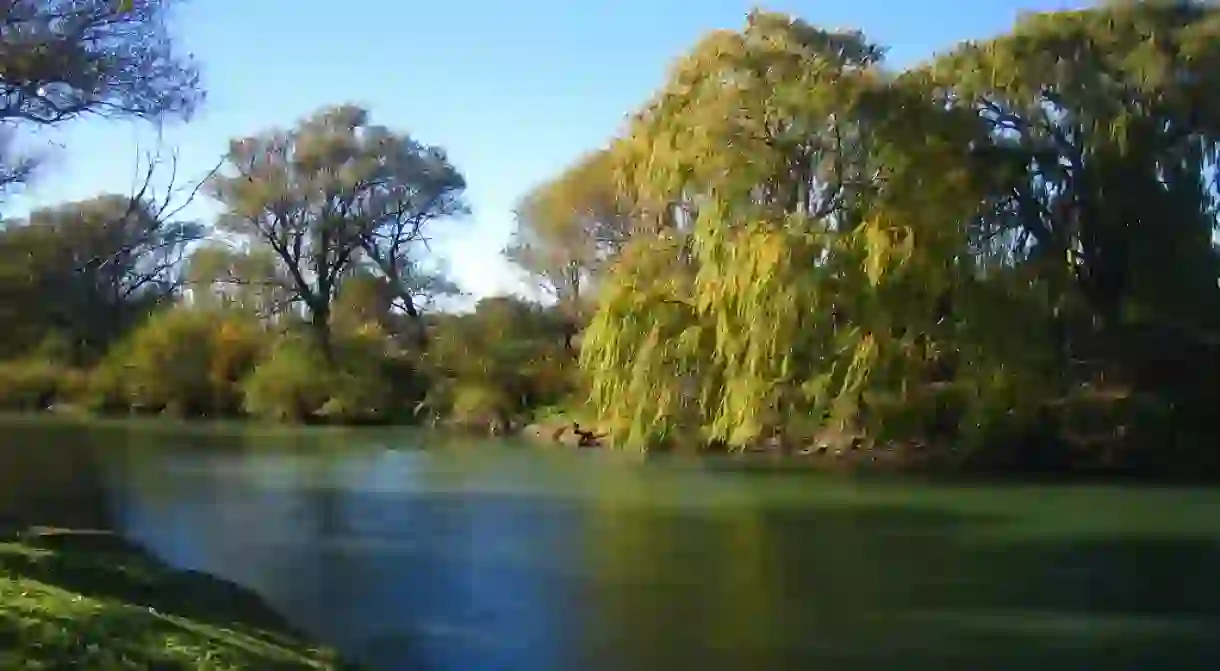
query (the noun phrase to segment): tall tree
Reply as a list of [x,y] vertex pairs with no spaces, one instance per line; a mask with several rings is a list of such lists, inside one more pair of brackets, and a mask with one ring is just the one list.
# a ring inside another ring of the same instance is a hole
[[[1194,408],[1214,407],[1218,396],[1220,264],[1216,248],[1218,171],[1220,12],[1212,2],[1112,2],[1089,10],[1030,15],[997,40],[962,45],[925,67],[897,73],[880,67],[882,49],[855,32],[827,32],[780,14],[753,12],[744,30],[713,32],[678,63],[665,87],[612,146],[621,188],[642,212],[683,214],[676,234],[634,241],[613,265],[581,354],[593,381],[593,399],[612,428],[629,442],[647,444],[685,423],[710,438],[743,445],[783,418],[830,415],[867,423],[883,407],[910,407],[932,384],[949,386],[963,432],[1018,426],[1046,407],[1041,400],[1086,381],[1066,365],[1082,358],[1119,364],[1125,383],[1176,395],[1164,407],[1182,407],[1183,386],[1195,388]],[[1185,366],[1168,366],[1165,351],[1192,352]]]
[[570,348],[573,338],[587,322],[593,290],[606,267],[618,256],[633,234],[640,230],[643,219],[634,212],[615,179],[613,154],[608,148],[584,156],[554,179],[537,187],[520,200],[516,213],[516,228],[504,253],[509,260],[535,279],[544,291],[554,299],[567,320],[565,340]]
[[431,225],[440,220],[464,215],[470,212],[464,198],[466,183],[461,173],[453,166],[442,148],[422,144],[405,135],[396,134],[383,127],[369,126],[365,131],[367,145],[377,153],[378,174],[372,178],[363,199],[364,215],[367,222],[361,230],[360,243],[363,254],[386,280],[395,297],[394,305],[418,322],[420,301],[428,302],[435,296],[456,294],[456,287],[437,270],[423,265]]
[[925,376],[929,358],[920,354],[955,331],[968,336],[972,374],[964,377],[974,395],[1010,393],[1012,380],[994,386],[994,369],[1022,360],[1009,344],[1033,345],[999,314],[984,319],[984,308],[1007,304],[1004,291],[973,291],[957,304],[953,321],[937,320],[937,304],[946,286],[971,283],[973,264],[962,256],[966,227],[983,195],[967,150],[980,125],[972,114],[932,105],[924,81],[895,78],[880,67],[882,50],[858,33],[825,31],[782,15],[754,12],[741,32],[719,31],[708,36],[680,61],[663,91],[636,118],[616,150],[624,185],[644,210],[666,213],[679,203],[687,223],[635,248],[617,264],[582,346],[582,363],[593,377],[593,399],[610,428],[627,442],[639,445],[665,437],[684,421],[708,438],[742,446],[786,417],[832,414],[844,422],[858,417],[864,393],[905,393],[906,382]]
[[[1029,15],[1008,35],[986,42],[965,44],[930,66],[947,102],[976,110],[990,129],[989,142],[975,148],[997,160],[1005,180],[989,215],[981,223],[980,236],[1008,246],[1010,262],[1047,258],[1070,272],[1071,278],[1098,316],[1116,322],[1124,309],[1151,314],[1174,310],[1178,320],[1190,317],[1200,288],[1215,289],[1216,259],[1209,243],[1216,224],[1215,179],[1220,112],[1215,65],[1220,62],[1220,12],[1211,2],[1113,2],[1097,9]],[[1173,256],[1176,261],[1164,267],[1139,261],[1139,255]],[[1195,282],[1195,289],[1183,293],[1184,282]]]
[[439,148],[424,146],[407,137],[370,123],[368,111],[355,105],[324,108],[287,131],[277,130],[231,142],[226,161],[228,170],[212,179],[212,192],[225,208],[218,225],[268,248],[275,256],[293,293],[307,308],[316,337],[324,352],[331,353],[330,321],[333,302],[343,282],[357,266],[367,266],[386,279],[405,313],[417,318],[418,267],[428,225],[438,219],[463,212],[464,181]]
[[[1220,258],[1212,241],[1220,225],[1217,207],[1217,164],[1220,154],[1220,9],[1210,2],[1112,2],[1090,10],[1030,15],[1018,22],[1011,33],[992,40],[962,45],[928,67],[946,103],[975,111],[989,131],[974,149],[991,162],[995,190],[974,232],[976,247],[985,248],[1001,267],[1022,267],[1051,299],[1062,358],[1121,372],[1127,382],[1210,388],[1213,371],[1202,361],[1217,359],[1214,343],[1220,340]],[[1194,352],[1185,366],[1167,365],[1163,351]]]

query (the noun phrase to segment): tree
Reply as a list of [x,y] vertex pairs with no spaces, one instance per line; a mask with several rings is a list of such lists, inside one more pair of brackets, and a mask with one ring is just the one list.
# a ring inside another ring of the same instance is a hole
[[630,236],[633,222],[629,206],[621,196],[614,180],[612,156],[608,150],[602,150],[584,157],[553,180],[539,186],[521,199],[516,212],[516,230],[505,252],[508,258],[541,282],[544,288],[561,303],[580,303],[592,278],[609,259],[617,255]]
[[91,113],[114,116],[159,119],[168,116],[189,116],[203,98],[197,66],[176,51],[165,20],[176,0],[11,0],[0,7],[0,113],[0,120],[53,124]]
[[941,102],[974,112],[989,130],[973,149],[988,161],[996,183],[972,234],[976,249],[991,256],[995,268],[1021,269],[1033,289],[1046,293],[1050,309],[1043,322],[1054,334],[1061,366],[1114,388],[1171,400],[1174,429],[1211,424],[1211,410],[1220,399],[1214,380],[1220,360],[1220,257],[1213,242],[1217,229],[1217,162],[1220,157],[1220,78],[1220,8],[1208,2],[1112,2],[1091,10],[1030,15],[1019,21],[1011,33],[989,41],[965,44],[932,63],[926,70],[942,94]]
[[[1220,10],[1211,3],[1113,2],[1094,9],[1027,16],[1007,36],[960,46],[926,66],[898,73],[881,67],[882,49],[855,32],[827,32],[781,14],[752,13],[744,30],[712,32],[676,65],[669,82],[611,146],[620,193],[630,194],[635,211],[671,221],[661,235],[635,238],[611,265],[581,352],[596,404],[608,425],[628,443],[647,446],[685,428],[733,445],[745,445],[777,425],[826,416],[880,433],[919,428],[929,395],[952,406],[955,438],[1016,437],[1036,423],[1071,420],[1063,400],[1102,379],[1122,393],[1151,394],[1163,415],[1191,420],[1185,432],[1206,430],[1203,410],[1220,401],[1215,375],[1220,369],[1220,265],[1216,245],[1220,111],[1215,66],[1220,63]],[[1167,351],[1181,352],[1184,365],[1170,365]]]
[[10,136],[12,127],[24,125],[55,125],[90,113],[116,118],[140,118],[157,121],[173,117],[189,118],[204,98],[196,64],[176,51],[166,23],[175,0],[11,0],[0,4],[0,124],[5,124],[0,139],[0,193],[28,180],[37,164],[36,156],[16,152]]
[[273,253],[265,247],[243,249],[214,240],[197,247],[186,262],[185,281],[190,290],[190,299],[194,304],[204,307],[215,305],[230,306],[253,314],[263,320],[273,322],[290,313],[295,301],[290,282],[284,275]]
[[132,208],[129,197],[111,194],[80,202],[34,211],[27,222],[4,233],[4,255],[16,263],[23,255],[29,303],[15,302],[29,310],[23,319],[36,321],[39,313],[54,328],[68,335],[84,351],[101,351],[147,310],[174,295],[179,284],[178,267],[188,244],[201,238],[203,228],[191,222],[158,220],[155,211],[143,202]]
[[707,37],[679,62],[665,88],[636,118],[615,149],[623,185],[642,208],[674,219],[653,241],[642,240],[617,263],[582,346],[582,364],[593,377],[592,398],[608,427],[628,444],[645,445],[663,440],[685,425],[707,439],[744,446],[790,417],[830,415],[843,423],[859,421],[866,395],[907,394],[908,383],[930,375],[930,352],[948,340],[970,353],[957,377],[975,398],[1016,394],[1018,375],[993,385],[996,369],[1025,367],[1035,381],[1039,372],[1037,339],[1015,337],[1023,331],[989,306],[1012,304],[1003,285],[971,288],[956,304],[952,320],[938,320],[937,306],[946,286],[974,287],[974,263],[963,255],[967,227],[984,195],[967,147],[981,131],[973,114],[934,105],[925,81],[891,76],[880,67],[882,49],[855,32],[828,32],[779,14],[754,12],[742,32],[718,31]]
[[[202,239],[207,229],[197,222],[181,219],[181,213],[194,200],[199,183],[175,186],[176,163],[163,161],[155,154],[148,157],[142,181],[131,195],[105,194],[92,199],[40,209],[0,230],[0,293],[5,293],[0,309],[12,309],[22,316],[13,320],[30,330],[30,337],[38,341],[54,333],[67,340],[75,355],[88,359],[99,354],[153,307],[176,296],[182,283],[181,265],[190,245]],[[169,165],[169,183],[163,191],[152,186],[159,167]]]
[[478,423],[495,422],[503,425],[513,416],[526,408],[559,402],[572,391],[571,357],[562,347],[559,314],[540,305],[509,296],[482,298],[471,313],[438,316],[432,328],[433,340],[423,359],[434,380],[426,403],[435,410],[449,411],[458,422]]
[[435,220],[462,212],[464,181],[440,151],[370,123],[367,111],[354,105],[322,109],[288,131],[274,131],[232,142],[226,160],[229,170],[212,181],[212,192],[225,208],[218,225],[272,250],[295,297],[305,305],[319,345],[329,357],[332,353],[330,330],[331,307],[345,278],[357,267],[368,267],[386,279],[407,315],[418,317],[414,299],[420,251],[426,227]]
[[420,264],[427,245],[429,225],[439,220],[467,214],[470,210],[464,199],[466,184],[464,177],[449,161],[443,149],[418,143],[409,137],[394,134],[382,127],[368,127],[368,145],[380,148],[383,154],[378,157],[382,173],[371,184],[365,197],[367,225],[361,229],[361,250],[385,279],[395,294],[395,306],[418,321],[418,303],[436,296],[457,294],[456,287],[435,270],[429,270]]

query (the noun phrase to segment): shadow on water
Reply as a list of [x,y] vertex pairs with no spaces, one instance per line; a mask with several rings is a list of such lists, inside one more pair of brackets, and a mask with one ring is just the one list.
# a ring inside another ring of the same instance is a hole
[[39,421],[5,417],[0,420],[0,533],[6,528],[34,525],[95,529],[107,529],[110,519],[104,479],[96,448],[88,434]]
[[128,442],[161,443],[158,449],[125,449],[103,469],[117,526],[173,564],[216,574],[254,589],[297,625],[377,669],[805,669],[834,665],[856,669],[1220,669],[1220,491],[1129,488],[945,487],[900,482],[866,483],[792,476],[761,477],[650,465],[618,466],[581,458],[559,464],[533,457],[469,459],[439,452],[382,450],[380,433],[371,448],[311,454],[294,449],[227,449],[233,438],[125,438]]

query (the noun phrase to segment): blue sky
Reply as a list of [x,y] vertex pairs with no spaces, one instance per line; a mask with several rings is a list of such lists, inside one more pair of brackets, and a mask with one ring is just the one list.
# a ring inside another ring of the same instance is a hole
[[[183,46],[201,60],[210,97],[204,111],[191,124],[166,129],[163,146],[179,153],[179,174],[188,177],[205,173],[225,150],[229,138],[289,125],[320,106],[351,101],[369,106],[375,121],[445,148],[467,178],[473,215],[436,228],[437,248],[464,289],[477,296],[520,290],[528,286],[499,255],[512,227],[512,206],[519,196],[619,130],[625,117],[662,83],[668,64],[710,29],[740,27],[754,3],[734,0],[451,0],[447,1],[387,0],[191,0],[178,11],[176,25]],[[821,26],[858,28],[890,47],[890,64],[898,66],[918,61],[963,39],[986,37],[1003,31],[1021,10],[1059,9],[1083,4],[1076,0],[790,0],[763,5],[767,9],[790,12]],[[136,125],[90,119],[29,138],[52,155],[46,170],[28,191],[5,205],[9,216],[31,207],[132,188],[136,145],[153,146],[153,132]],[[191,213],[206,219],[215,208],[202,202]]]

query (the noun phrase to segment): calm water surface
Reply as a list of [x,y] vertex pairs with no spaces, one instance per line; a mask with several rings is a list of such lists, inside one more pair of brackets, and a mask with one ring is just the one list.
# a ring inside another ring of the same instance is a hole
[[254,589],[299,626],[377,669],[814,669],[1220,669],[1220,489],[932,485],[907,481],[856,481],[798,474],[752,473],[690,461],[641,463],[607,453],[541,453],[503,442],[455,442],[412,431],[271,430],[235,427],[110,423],[75,426],[44,420],[0,421],[0,508],[54,512],[73,524],[108,523],[179,567],[209,571]]

